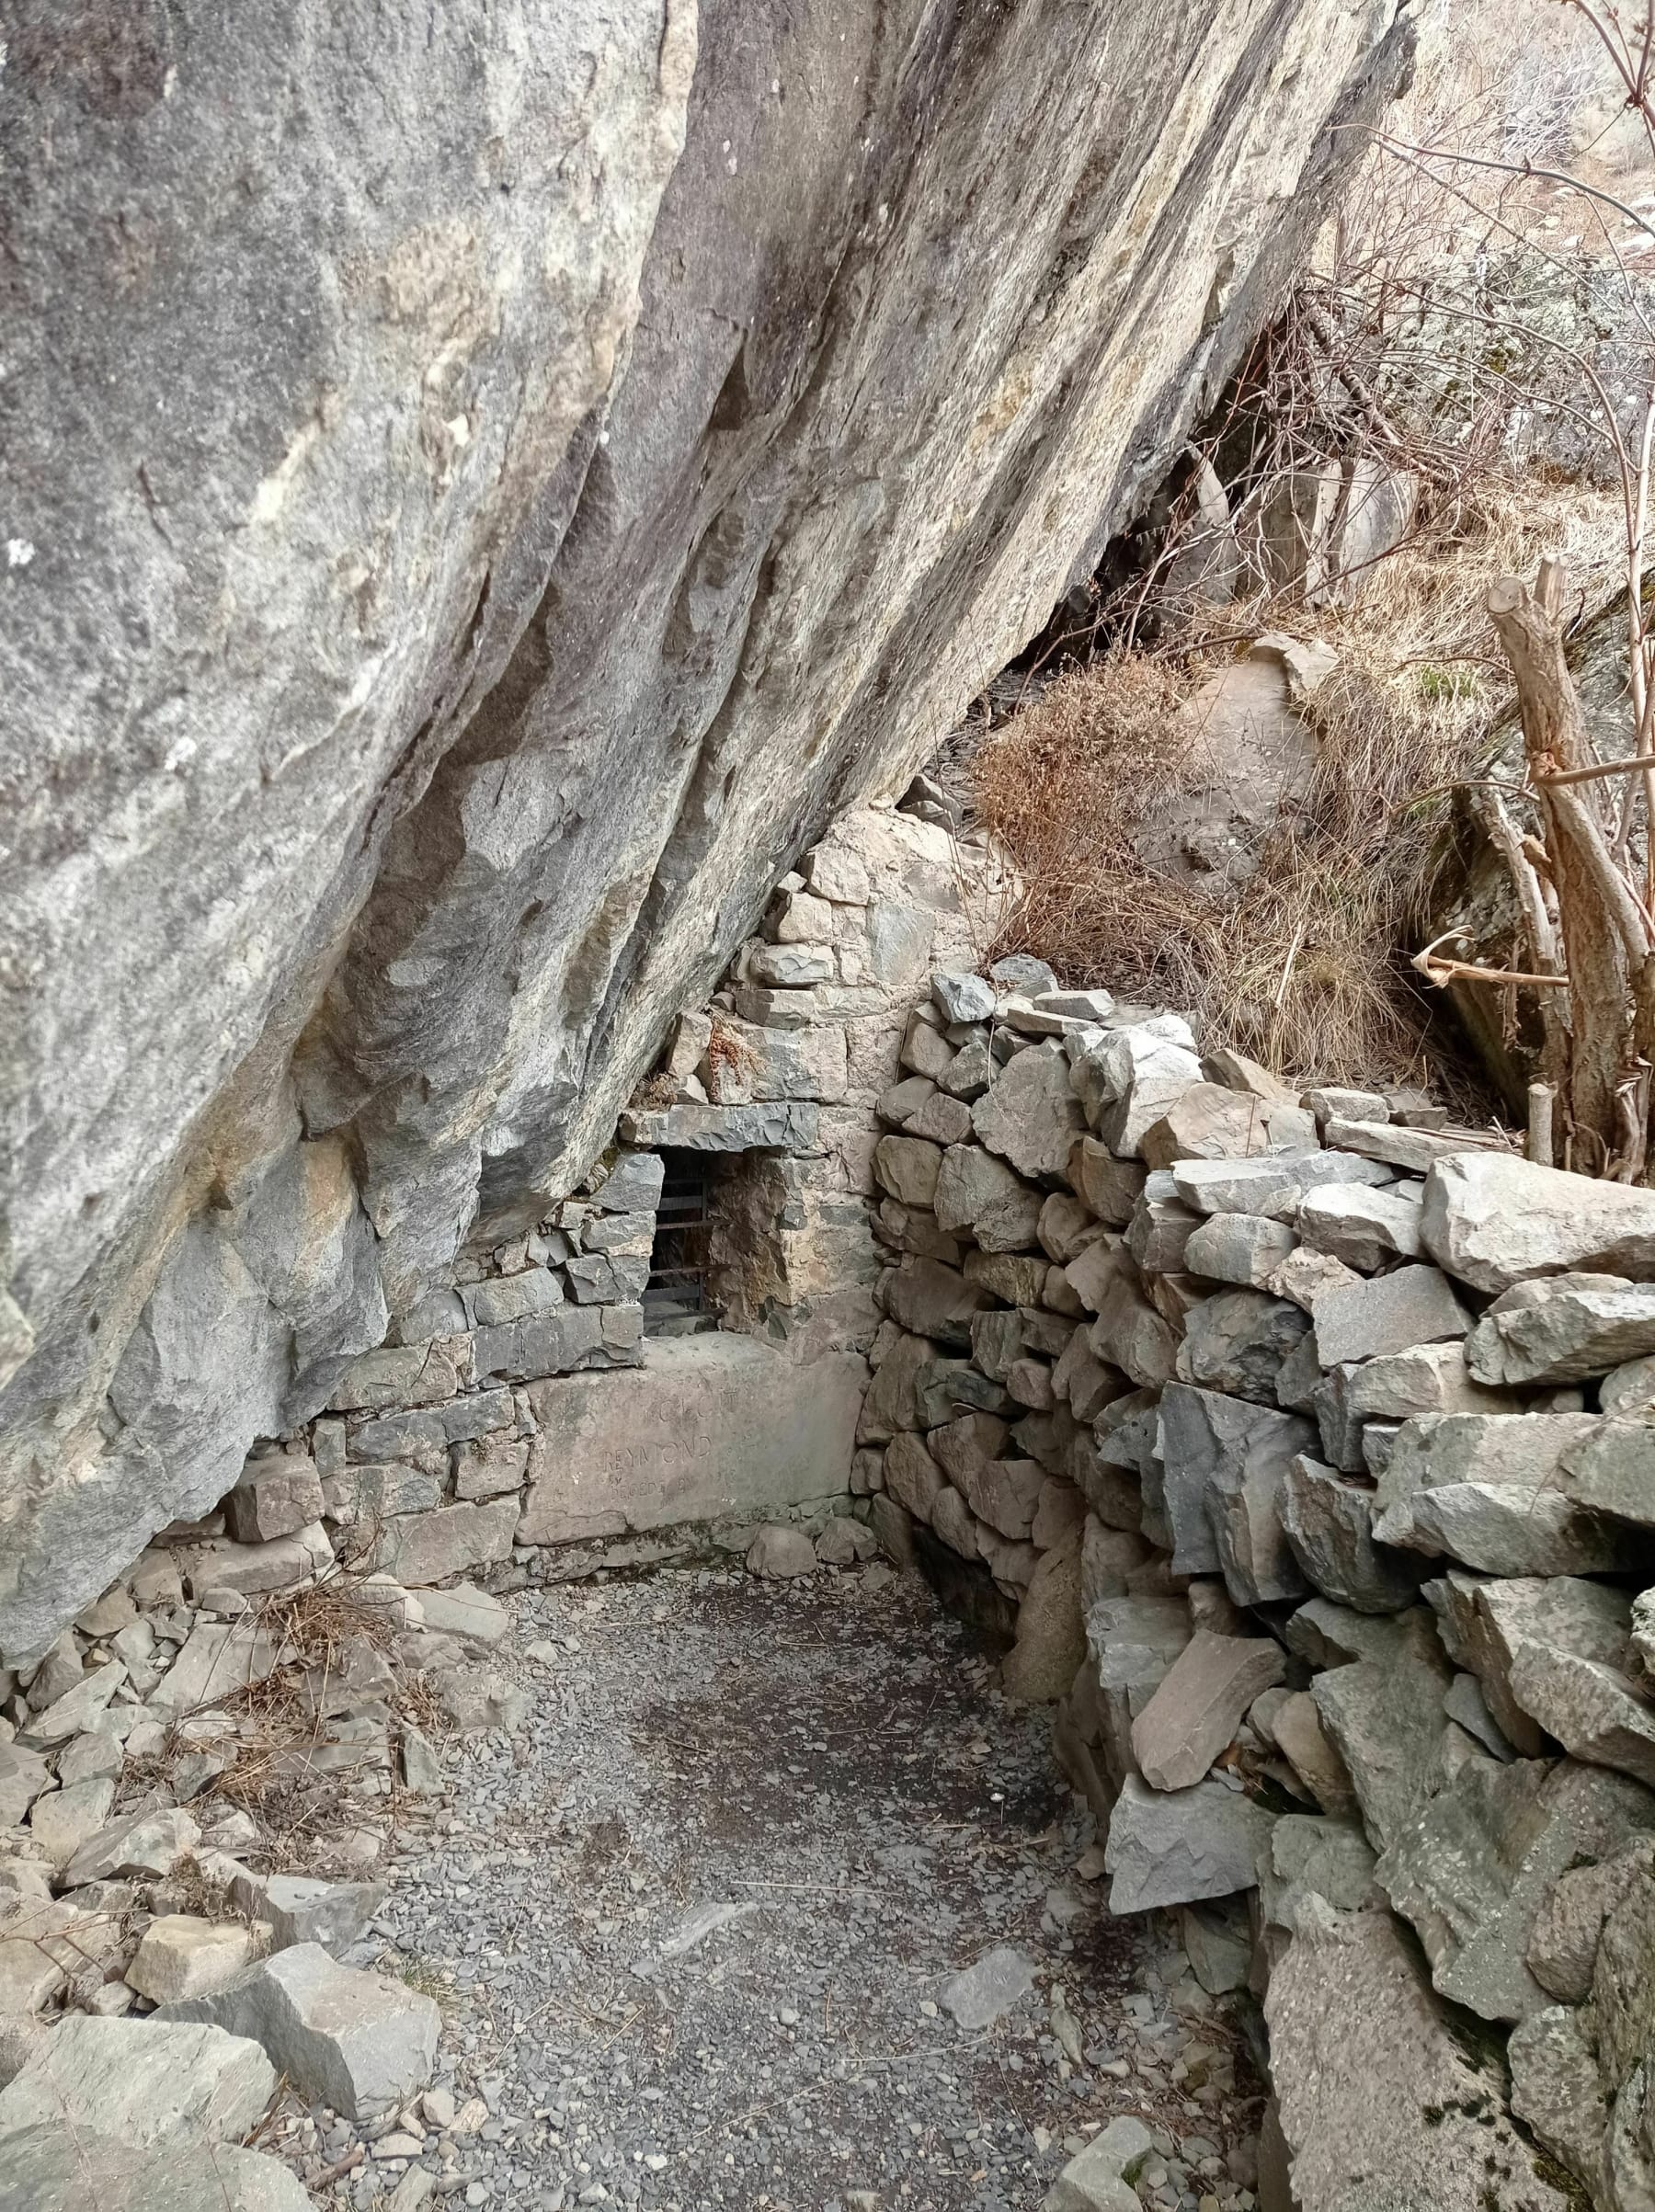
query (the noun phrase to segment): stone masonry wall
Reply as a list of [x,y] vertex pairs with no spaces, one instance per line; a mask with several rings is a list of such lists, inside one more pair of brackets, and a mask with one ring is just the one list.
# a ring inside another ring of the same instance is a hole
[[[1016,1608],[1006,1687],[1056,1704],[1058,1756],[1106,1828],[1112,1910],[1176,1909],[1202,1979],[1262,2000],[1275,2092],[1259,2186],[1265,2212],[1347,2212],[1354,2205],[1634,2212],[1655,2187],[1655,1196],[1527,1165],[1490,1132],[1455,1130],[1419,1094],[1284,1090],[1261,1067],[1201,1047],[1181,1017],[1057,989],[1037,963],[940,975],[910,1018],[874,1160],[888,1262],[855,1476],[887,1549],[942,1571],[986,1617]],[[1078,2164],[1065,2205],[1090,2203]]]
[[[317,1419],[257,1444],[219,1507],[163,1532],[154,1548],[191,1598],[300,1589],[342,1567],[420,1590],[474,1574],[496,1591],[533,1575],[580,1571],[597,1544],[612,1562],[653,1560],[710,1539],[744,1550],[757,1523],[798,1512],[816,1532],[850,1499],[853,1430],[875,1327],[874,1101],[893,1081],[913,992],[937,962],[958,962],[995,920],[998,876],[984,854],[957,849],[944,828],[905,813],[875,808],[848,815],[778,888],[761,934],[745,944],[708,1008],[686,1013],[589,1178],[530,1229],[498,1245],[467,1247],[448,1286],[434,1292],[344,1373]],[[714,1286],[743,1344],[645,1340],[643,1313],[666,1146],[717,1155],[741,1170],[713,1238]],[[604,1377],[655,1361],[659,1375],[607,1385]],[[778,1391],[777,1364],[802,1369],[802,1388]],[[29,1711],[14,1672],[0,1689]]]

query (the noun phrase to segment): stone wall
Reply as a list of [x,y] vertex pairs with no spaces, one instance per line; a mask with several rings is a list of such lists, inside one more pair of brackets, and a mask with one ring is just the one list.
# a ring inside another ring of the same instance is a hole
[[1655,1196],[1525,1164],[1492,1132],[1456,1130],[1420,1094],[1285,1090],[1264,1070],[1227,1052],[1207,1057],[1181,1017],[1060,990],[1033,966],[1004,962],[987,975],[942,975],[911,1017],[875,1159],[888,1259],[856,1474],[884,1543],[1010,1631],[1006,1687],[1056,1704],[1057,1754],[1106,1827],[1112,1910],[1176,1909],[1203,1980],[1263,2000],[1275,2092],[1261,2188],[1265,2212],[1345,2212],[1355,2203],[1464,2207],[1644,2206],[1655,2177],[1646,2111],[1655,1942]]
[[349,1364],[448,1284],[462,1249],[519,1238],[585,1179],[679,1010],[702,1004],[786,869],[847,805],[893,792],[1139,504],[1253,336],[1410,48],[1394,0],[1194,0],[1192,6],[770,5],[770,0],[451,0],[415,29],[369,0],[299,0],[247,24],[200,0],[22,10],[0,76],[8,275],[0,533],[0,780],[7,896],[0,915],[0,1645],[30,1651],[169,1520],[215,1507],[253,1443],[314,1419]]
[[[793,1513],[813,1533],[850,1509],[854,1443],[876,1323],[875,1101],[893,1082],[914,992],[937,965],[958,963],[995,929],[1006,889],[989,856],[908,813],[868,808],[843,817],[780,886],[765,918],[705,1009],[687,1010],[582,1187],[509,1240],[467,1245],[446,1283],[391,1327],[391,1341],[349,1362],[316,1418],[257,1442],[211,1511],[162,1531],[159,1550],[192,1598],[301,1589],[341,1568],[419,1590],[474,1575],[496,1591],[531,1576],[659,1559],[713,1543],[744,1552],[757,1525]],[[712,1334],[646,1338],[645,1307],[666,1146],[719,1161],[711,1237]],[[42,1567],[25,1580],[49,1625],[67,1602]],[[128,1554],[105,1582],[130,1575]]]

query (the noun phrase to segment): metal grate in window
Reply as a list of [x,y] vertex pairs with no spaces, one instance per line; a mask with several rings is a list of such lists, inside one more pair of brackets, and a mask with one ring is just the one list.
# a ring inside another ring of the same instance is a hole
[[665,1171],[651,1257],[651,1270],[644,1294],[645,1328],[654,1334],[687,1333],[713,1325],[715,1317],[708,1289],[711,1225],[711,1163],[704,1155],[667,1149],[663,1154]]

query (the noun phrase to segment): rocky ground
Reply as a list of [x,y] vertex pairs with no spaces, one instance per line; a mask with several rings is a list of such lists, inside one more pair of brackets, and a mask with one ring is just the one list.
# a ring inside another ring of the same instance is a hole
[[[363,2131],[290,2113],[268,2136],[325,2203],[786,2207],[1034,2207],[1071,2155],[1117,2115],[1139,2115],[1155,2137],[1136,2185],[1143,2203],[1248,2212],[1259,2107],[1237,2015],[1197,1986],[1168,1919],[1107,1917],[1091,1822],[1056,1774],[1048,1712],[1009,1705],[994,1688],[993,1658],[917,1583],[879,1566],[776,1586],[736,1571],[684,1569],[634,1580],[523,1591],[492,1662],[533,1690],[525,1727],[451,1742],[444,1799],[405,1802],[391,1898],[354,1959],[401,1973],[439,1998],[445,2019],[436,2081],[418,2105]],[[329,2180],[367,2134],[368,2158]]]

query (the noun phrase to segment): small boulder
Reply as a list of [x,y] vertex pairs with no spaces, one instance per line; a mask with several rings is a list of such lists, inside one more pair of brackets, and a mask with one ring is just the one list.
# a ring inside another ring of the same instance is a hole
[[787,1580],[815,1572],[818,1563],[815,1548],[805,1531],[794,1525],[766,1524],[757,1532],[745,1558],[748,1570],[764,1579]]
[[1152,2159],[1155,2144],[1149,2129],[1136,2115],[1118,2115],[1065,2166],[1044,2200],[1041,2212],[1138,2212],[1141,2200],[1133,2183]]
[[873,1557],[877,1550],[876,1541],[865,1524],[853,1519],[836,1516],[828,1520],[815,1543],[816,1556],[822,1564],[847,1567]]
[[188,1913],[162,1914],[151,1921],[125,1974],[129,1986],[157,2003],[210,1994],[232,1982],[252,1960],[255,1946],[252,1930],[241,1922],[215,1922]]

